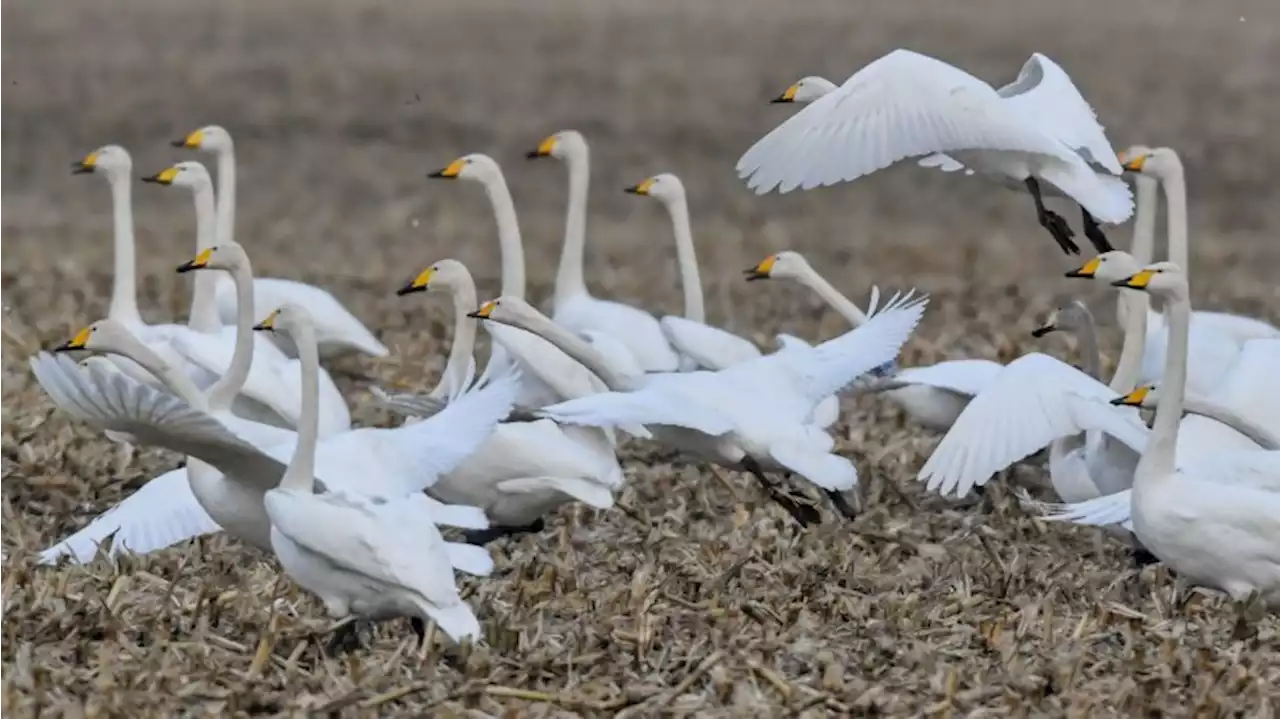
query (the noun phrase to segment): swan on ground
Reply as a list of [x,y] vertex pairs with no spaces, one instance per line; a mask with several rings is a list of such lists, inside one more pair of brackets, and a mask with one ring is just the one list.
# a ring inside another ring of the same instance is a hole
[[802,525],[817,519],[813,507],[802,508],[768,481],[764,472],[795,472],[822,488],[846,517],[854,512],[840,493],[856,485],[856,469],[850,460],[832,453],[834,439],[812,423],[815,409],[821,401],[841,390],[866,372],[894,358],[922,316],[927,299],[909,294],[895,297],[864,326],[813,348],[791,348],[716,372],[625,374],[606,364],[596,350],[519,299],[504,297],[488,302],[472,315],[491,322],[502,322],[543,336],[599,374],[611,391],[543,408],[539,413],[561,423],[600,426],[644,425],[658,440],[725,467],[751,472]]
[[589,150],[584,137],[575,130],[564,130],[544,138],[535,149],[526,154],[531,159],[550,157],[558,159],[567,164],[569,185],[564,240],[555,283],[552,318],[558,323],[575,332],[587,330],[613,335],[632,353],[645,371],[674,371],[678,367],[679,357],[669,343],[656,318],[648,312],[623,303],[592,297],[586,285],[584,271],[585,232],[590,171]]
[[[425,637],[425,621],[434,620],[454,642],[479,638],[480,627],[475,615],[457,592],[450,551],[435,524],[421,521],[425,497],[413,494],[384,502],[354,493],[315,492],[319,361],[312,321],[305,309],[287,304],[269,316],[255,328],[290,334],[304,367],[304,418],[293,455],[278,482],[264,493],[264,506],[270,521],[270,544],[286,575],[320,598],[330,616],[339,620],[353,614],[365,620],[377,621],[408,616],[421,644]],[[442,474],[476,449],[479,443],[464,441],[447,456],[431,458],[424,470]],[[489,414],[487,422],[491,428],[500,415]],[[492,559],[479,550],[491,568]],[[511,390],[504,411],[510,407]],[[447,407],[437,417],[450,413]]]
[[[518,373],[495,381],[485,392],[469,392],[448,407],[460,407],[414,425],[391,429],[361,428],[327,438],[319,444],[319,474],[331,487],[378,497],[397,497],[419,492],[435,481],[434,463],[421,464],[420,453],[441,442],[482,442],[492,428],[483,424],[490,411],[518,389]],[[164,426],[153,427],[130,415],[132,403],[95,406],[100,392],[142,394],[130,384],[103,386],[100,372],[67,378],[57,363],[33,361],[33,369],[43,388],[59,406],[80,419],[109,430],[136,435],[135,424],[141,429],[140,442],[168,447],[197,457],[188,460],[187,475],[196,501],[218,525],[232,535],[265,550],[269,545],[269,527],[261,502],[263,489],[253,477],[226,476],[201,461],[197,452],[165,444]],[[229,372],[203,394],[180,373],[176,373],[118,323],[111,325],[116,331],[104,335],[101,321],[80,335],[90,339],[73,348],[121,353],[160,377],[185,406],[193,407],[260,453],[284,462],[298,439],[293,432],[245,420],[229,413],[227,406],[248,373],[254,346],[248,325],[237,344]],[[129,519],[173,526],[171,516],[192,512],[182,492],[174,490],[165,495],[154,489],[150,497],[168,497],[173,502],[162,506],[131,497],[62,544],[79,557],[92,556],[95,545]],[[481,509],[473,507],[446,505],[428,498],[433,522],[470,529],[483,529],[489,525]],[[217,248],[206,264],[211,267],[223,267],[225,248]],[[153,391],[149,397],[178,402],[167,392]],[[170,544],[195,535],[172,536]],[[343,485],[356,479],[361,479],[358,485]]]
[[[169,343],[187,363],[209,378],[221,377],[228,371],[237,338],[244,334],[238,328],[252,326],[252,313],[258,287],[254,282],[247,257],[237,243],[224,244],[226,258],[236,254],[242,265],[224,274],[231,277],[231,286],[239,300],[251,304],[233,317],[230,326],[224,326],[213,302],[213,288],[220,273],[199,273],[194,281],[190,331],[171,333]],[[301,368],[268,339],[247,333],[254,348],[251,370],[232,409],[250,419],[291,427],[299,413]],[[212,183],[207,171],[199,162],[181,162],[143,180],[154,184],[186,188],[192,192],[196,210],[197,246],[201,253],[212,252],[214,228]],[[328,374],[323,374],[323,430],[325,436],[350,428],[347,405]],[[200,267],[198,260],[177,269],[183,273]]]
[[778,188],[781,193],[851,181],[910,157],[931,156],[930,162],[945,169],[956,163],[1025,187],[1032,195],[1040,224],[1047,229],[1064,252],[1079,253],[1066,220],[1043,206],[1041,180],[1081,205],[1086,235],[1100,252],[1112,249],[1097,223],[1121,223],[1133,213],[1133,200],[1113,151],[1091,108],[1062,69],[1039,52],[1029,58],[1014,82],[997,90],[961,69],[910,50],[899,49],[873,61],[836,89],[822,95],[753,145],[737,162],[736,171],[758,195]]
[[[1051,449],[1050,478],[1058,494],[1068,501],[1085,500],[1130,485],[1139,453],[1145,448],[1149,431],[1135,410],[1108,406],[1105,402],[1133,388],[1137,383],[1146,335],[1147,295],[1124,291],[1126,324],[1121,358],[1109,385],[1055,358],[1039,353],[1029,353],[1010,363],[984,391],[976,395],[916,476],[932,491],[962,495],[1005,468],[1049,445]],[[1195,415],[1184,418],[1178,438],[1180,456],[1190,461],[1205,454],[1258,447],[1245,434],[1209,418]],[[1235,384],[1248,384],[1252,373],[1244,370],[1230,380]],[[1232,396],[1227,386],[1207,398],[1226,405],[1220,398]],[[1265,347],[1256,347],[1248,355],[1266,355]]]
[[[1115,284],[1158,295],[1163,300],[1170,331],[1163,395],[1135,472],[1132,490],[1089,502],[1095,508],[1106,503],[1129,511],[1133,532],[1145,547],[1176,573],[1194,583],[1219,589],[1238,601],[1256,599],[1272,607],[1280,606],[1280,452],[1255,449],[1211,453],[1192,460],[1178,455],[1186,377],[1186,359],[1191,310],[1186,276],[1176,264],[1160,261]],[[1142,388],[1111,401],[1115,404],[1140,404],[1146,391]],[[1078,509],[1069,507],[1056,518],[1069,518]]]
[[[597,509],[608,509],[614,506],[614,493],[622,487],[624,476],[607,436],[595,428],[561,427],[548,419],[500,423],[481,448],[452,470],[442,475],[427,491],[442,502],[482,507],[492,527],[466,533],[470,542],[485,543],[506,535],[542,530],[542,517],[561,505],[577,500]],[[434,263],[396,293],[400,295],[440,291],[450,294],[455,314],[454,339],[441,381],[428,396],[457,396],[454,388],[474,372],[473,350],[478,322],[467,315],[478,306],[476,288],[469,270],[459,261],[448,259]]]
[[[517,404],[523,407],[537,407],[606,390],[598,377],[541,337],[502,325],[486,324],[485,328],[494,342],[488,362],[478,382],[479,386],[518,367],[523,370],[522,388]],[[476,182],[483,187],[495,213],[501,255],[502,295],[524,299],[526,286],[523,245],[513,200],[500,167],[492,158],[482,154],[468,154],[427,176],[433,178]]]
[[[1005,367],[999,363],[983,359],[942,361],[934,365],[900,370],[890,377],[872,380],[864,389],[884,393],[904,410],[913,421],[936,431],[947,431],[970,399],[984,388]],[[792,251],[784,251],[769,256],[745,272],[748,281],[768,279],[789,279],[809,288],[855,328],[867,322],[866,314],[813,269],[800,253]]]
[[[296,302],[308,308],[315,319],[321,357],[331,357],[349,353],[359,353],[374,357],[385,357],[388,351],[384,344],[329,292],[319,287],[298,281],[275,278],[256,278],[255,283],[255,304],[252,316],[259,317],[286,302]],[[170,142],[175,147],[197,150],[214,154],[217,162],[217,243],[224,244],[235,239],[236,163],[232,138],[227,130],[217,125],[209,125],[191,132],[182,139]],[[216,288],[216,308],[225,323],[233,323],[236,312],[236,293],[230,282],[218,277]],[[276,342],[296,356],[296,348],[290,347],[287,339],[279,338]]]

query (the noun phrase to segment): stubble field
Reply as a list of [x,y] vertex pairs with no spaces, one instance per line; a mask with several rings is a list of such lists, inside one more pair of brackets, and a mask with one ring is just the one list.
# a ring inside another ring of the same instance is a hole
[[[336,364],[358,423],[388,422],[367,395],[371,379],[415,388],[433,384],[449,344],[446,300],[392,294],[416,270],[446,256],[466,261],[487,297],[498,290],[497,245],[491,213],[479,187],[424,178],[462,153],[485,151],[503,164],[519,210],[534,300],[549,298],[563,225],[564,167],[522,159],[549,132],[575,127],[593,144],[587,277],[596,293],[668,313],[680,309],[670,229],[659,205],[620,192],[654,172],[675,171],[687,184],[711,321],[766,343],[780,330],[813,339],[841,332],[843,323],[800,288],[742,281],[740,270],[777,249],[796,249],[861,304],[872,286],[931,292],[926,319],[900,358],[905,366],[973,355],[1006,361],[1037,347],[1076,359],[1059,338],[1036,344],[1027,332],[1062,299],[1084,292],[1105,324],[1109,361],[1119,348],[1108,298],[1060,277],[1074,265],[1035,223],[1029,198],[984,183],[905,166],[841,188],[757,199],[732,174],[734,160],[790,111],[766,102],[803,74],[842,79],[867,61],[901,45],[932,54],[1000,84],[1036,49],[1058,60],[1092,101],[1117,148],[1136,142],[1177,147],[1189,172],[1196,305],[1280,320],[1280,184],[1279,11],[1270,0],[1223,2],[936,3],[587,1],[173,3],[18,0],[5,5],[3,151],[3,708],[16,716],[343,712],[353,715],[526,716],[695,714],[703,716],[868,715],[1270,715],[1280,701],[1280,623],[1272,616],[1242,628],[1222,596],[1182,588],[1158,567],[1135,572],[1123,545],[1094,531],[1048,525],[1024,514],[1005,481],[995,481],[978,504],[928,496],[911,479],[937,441],[878,398],[846,399],[838,444],[859,466],[864,514],[800,532],[740,476],[720,483],[707,470],[634,441],[624,448],[627,512],[563,508],[540,534],[494,544],[496,576],[460,580],[486,631],[470,656],[412,656],[403,622],[382,627],[369,650],[326,661],[313,638],[330,625],[319,604],[279,576],[271,559],[217,535],[145,557],[59,568],[35,567],[31,553],[70,533],[179,459],[151,448],[130,456],[55,410],[30,376],[25,359],[104,314],[111,279],[110,202],[102,180],[69,175],[68,164],[108,141],[128,147],[140,176],[185,156],[166,142],[208,122],[226,125],[236,139],[241,172],[237,230],[260,275],[304,279],[331,289],[393,349],[390,359]],[[143,314],[152,322],[184,316],[189,280],[172,272],[195,248],[189,201],[142,184],[135,188]],[[1026,466],[1012,477],[1043,495],[1044,470]]]

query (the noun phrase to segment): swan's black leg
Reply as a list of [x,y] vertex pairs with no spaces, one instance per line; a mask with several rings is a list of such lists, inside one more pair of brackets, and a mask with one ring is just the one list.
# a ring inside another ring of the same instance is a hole
[[1090,213],[1082,207],[1081,209],[1083,225],[1086,236],[1094,246],[1096,250],[1100,253],[1110,252],[1114,249],[1096,221]]
[[1061,216],[1045,207],[1043,201],[1038,181],[1035,177],[1027,177],[1024,183],[1030,192],[1035,203],[1038,221],[1043,227],[1049,231],[1064,252],[1070,254],[1080,254],[1080,249],[1071,239],[1074,234],[1065,220]]
[[743,462],[744,467],[756,478],[772,500],[783,508],[803,527],[821,522],[821,516],[815,507],[797,502],[794,498],[788,495],[766,477],[760,466],[752,458],[746,458]]
[[411,627],[418,639],[417,647],[421,647],[425,641],[426,630],[424,621],[419,617],[410,617],[410,623]]
[[329,641],[325,644],[325,653],[332,657],[361,648],[362,644],[360,633],[360,620],[355,620],[344,625],[335,630]]
[[479,529],[467,530],[463,532],[464,538],[467,543],[475,545],[485,545],[500,538],[529,533],[537,533],[543,531],[545,526],[543,520],[539,518],[528,525],[520,526],[493,526],[486,529]]
[[851,520],[856,519],[857,515],[856,511],[849,503],[842,493],[836,490],[824,490],[838,511],[848,519]]
[[1144,567],[1160,563],[1160,559],[1144,547],[1136,546],[1131,553],[1136,567],[1140,570]]

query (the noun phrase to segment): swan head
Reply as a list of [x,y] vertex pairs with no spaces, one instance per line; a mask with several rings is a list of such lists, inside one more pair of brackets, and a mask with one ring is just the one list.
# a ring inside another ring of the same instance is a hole
[[798,252],[790,251],[783,251],[768,256],[754,266],[743,271],[748,281],[768,279],[799,279],[811,270],[806,260]]
[[446,259],[437,262],[422,271],[411,281],[396,291],[397,296],[402,296],[419,292],[426,292],[441,288],[453,288],[471,280],[469,271],[462,262],[451,259]]
[[1186,275],[1178,265],[1171,262],[1165,261],[1152,264],[1125,278],[1112,282],[1113,286],[1144,291],[1164,297],[1185,299],[1189,293]]
[[1032,336],[1039,338],[1056,331],[1080,332],[1093,322],[1092,315],[1085,304],[1077,299],[1072,301],[1056,309],[1049,315],[1041,326],[1032,331]]
[[149,351],[127,327],[118,321],[110,319],[101,319],[80,330],[74,337],[53,349],[54,353],[80,350],[104,354],[116,354],[132,358],[145,356]]
[[1129,276],[1141,269],[1136,259],[1128,253],[1120,250],[1113,250],[1096,256],[1077,269],[1065,273],[1065,277],[1093,279],[1104,282],[1113,283]]
[[233,149],[233,143],[229,132],[219,125],[208,125],[190,132],[181,139],[173,140],[170,144],[175,147],[215,153],[225,152]]
[[789,103],[807,104],[816,100],[837,88],[836,84],[820,76],[807,76],[790,85],[781,95],[770,101],[774,104]]
[[175,271],[182,273],[198,270],[212,269],[230,272],[246,266],[248,262],[248,256],[242,246],[234,242],[227,242],[200,250],[195,258],[179,266]]
[[641,196],[648,196],[656,198],[664,202],[676,201],[685,197],[685,190],[682,182],[676,175],[669,173],[662,173],[650,177],[636,185],[625,188],[624,192]]
[[212,182],[210,174],[203,164],[195,161],[182,161],[153,175],[141,178],[143,182],[158,184],[168,186],[179,186],[189,188],[193,190],[205,187],[212,188]]
[[483,303],[477,310],[468,314],[471,318],[491,321],[527,329],[532,321],[536,321],[540,314],[536,309],[520,298],[505,295]]
[[72,174],[102,173],[110,178],[128,175],[132,170],[132,161],[128,151],[118,145],[105,145],[90,153],[81,160],[72,163]]
[[477,152],[460,157],[441,169],[428,174],[428,178],[447,179],[464,179],[486,183],[501,178],[502,174],[499,165],[489,156]]
[[1137,387],[1129,393],[1111,400],[1110,404],[1118,406],[1128,406],[1148,408],[1154,408],[1158,403],[1158,397],[1155,386],[1151,385]]
[[252,328],[256,331],[267,331],[275,333],[283,333],[291,337],[295,336],[302,327],[312,327],[314,321],[308,311],[300,305],[293,303],[285,303],[270,313]]
[[526,153],[527,159],[537,159],[547,157],[551,157],[562,160],[582,155],[587,151],[587,145],[584,137],[577,130],[562,130],[543,139],[536,148]]
[[1116,154],[1117,158],[1125,172],[1159,177],[1181,172],[1181,162],[1176,152],[1169,147],[1152,148],[1140,145],[1134,145]]

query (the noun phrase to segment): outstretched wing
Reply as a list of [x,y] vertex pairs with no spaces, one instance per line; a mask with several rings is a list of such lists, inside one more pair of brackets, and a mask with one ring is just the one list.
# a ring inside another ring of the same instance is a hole
[[879,58],[854,74],[841,86],[798,112],[750,148],[737,163],[736,170],[759,195],[777,188],[784,193],[799,187],[805,189],[853,180],[910,157],[968,149],[1004,150],[1059,157],[1073,153],[1015,115],[990,85],[953,66],[909,50],[899,49]]
[[631,425],[664,425],[691,429],[713,436],[723,435],[737,427],[731,419],[716,409],[717,404],[700,402],[696,399],[702,391],[711,385],[700,386],[696,382],[664,387],[668,380],[709,380],[705,373],[699,372],[655,377],[661,384],[630,392],[606,392],[576,399],[543,408],[538,414],[558,423],[594,427],[615,427]]
[[949,360],[924,367],[912,367],[898,372],[888,381],[909,384],[918,384],[947,390],[970,397],[975,396],[993,382],[1005,368],[1001,363],[983,359],[964,359],[962,360]]
[[388,392],[377,386],[371,386],[370,391],[379,404],[389,410],[406,416],[423,418],[432,416],[444,408],[446,401],[425,393],[403,392]]
[[675,316],[665,316],[659,321],[665,336],[678,353],[693,360],[699,367],[712,370],[720,370],[761,356],[759,349],[749,341],[725,330],[702,323]]

